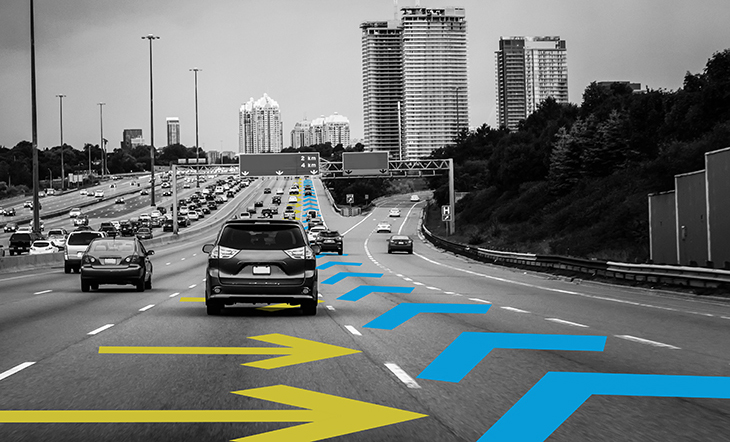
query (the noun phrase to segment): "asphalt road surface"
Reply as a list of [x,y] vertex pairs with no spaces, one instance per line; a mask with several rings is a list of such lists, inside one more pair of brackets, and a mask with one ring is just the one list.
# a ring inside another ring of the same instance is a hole
[[[218,233],[213,229],[193,240],[155,247],[153,289],[138,294],[133,287],[102,286],[101,290],[82,294],[78,274],[65,275],[61,267],[0,275],[0,422],[24,418],[26,423],[0,423],[0,441],[226,441],[231,440],[284,441],[332,439],[347,441],[533,441],[730,441],[730,399],[712,399],[700,392],[699,380],[719,381],[714,393],[730,396],[730,304],[665,293],[575,281],[479,263],[438,250],[418,237],[417,227],[425,202],[411,203],[407,195],[389,198],[365,216],[344,218],[334,212],[324,196],[321,182],[314,180],[318,206],[327,226],[344,234],[344,256],[326,254],[318,256],[321,302],[316,316],[303,316],[297,307],[242,305],[226,308],[221,316],[207,316],[202,299],[207,255],[200,248]],[[289,339],[293,337],[356,351],[339,356],[262,369],[255,362],[275,359],[270,349],[282,347],[265,339]],[[576,410],[560,421],[555,411],[579,390],[579,374],[633,374],[615,392],[601,376],[584,388]],[[377,222],[390,219],[395,233],[409,234],[415,241],[414,254],[387,254],[386,233],[374,233]],[[544,390],[530,413],[512,414],[511,409],[551,372],[567,374],[560,385]],[[466,335],[475,339],[500,337],[513,345],[519,337],[524,348],[499,348],[483,355],[485,344],[476,340],[457,348],[450,346]],[[561,337],[568,345],[603,342],[599,349],[535,349],[542,340]],[[105,353],[102,348],[161,347],[174,354]],[[245,354],[201,354],[201,348],[246,348]],[[262,185],[237,199],[242,206],[259,197]],[[420,374],[428,369],[445,377],[460,373],[458,380],[436,380]],[[57,410],[67,414],[6,414],[11,411]],[[531,430],[548,427],[546,437],[527,436]],[[388,218],[388,208],[400,207],[401,218]],[[670,391],[686,379],[690,385],[677,394]],[[643,389],[664,379],[666,383],[647,394]],[[354,290],[361,295],[357,300],[338,299]],[[410,316],[402,314],[404,307],[416,309]],[[439,371],[432,366],[437,360],[445,363]],[[372,286],[365,295],[361,286]]]

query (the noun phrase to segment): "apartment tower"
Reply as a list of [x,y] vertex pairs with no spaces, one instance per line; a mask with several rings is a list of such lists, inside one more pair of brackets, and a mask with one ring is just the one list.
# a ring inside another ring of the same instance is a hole
[[180,123],[179,118],[175,117],[169,117],[166,119],[167,125],[167,145],[169,146],[177,144],[180,144]]
[[536,110],[540,103],[551,96],[559,103],[568,103],[567,55],[565,41],[557,37],[520,37],[500,38],[499,49],[496,54],[498,109],[498,126],[515,130],[520,122]]
[[249,154],[256,153],[273,153],[280,152],[283,148],[283,131],[279,105],[265,93],[262,98],[255,101],[252,97],[248,102],[241,106],[239,112],[239,153]]

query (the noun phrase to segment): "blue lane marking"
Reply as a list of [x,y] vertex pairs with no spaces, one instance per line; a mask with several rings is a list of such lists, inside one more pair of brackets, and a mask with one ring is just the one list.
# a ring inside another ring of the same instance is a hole
[[337,298],[338,300],[353,301],[357,301],[371,293],[379,292],[380,293],[410,293],[415,289],[412,287],[388,286],[384,286],[362,285],[348,292]]
[[373,328],[391,330],[407,321],[420,313],[448,313],[471,314],[483,314],[487,312],[492,305],[478,304],[454,304],[432,303],[401,303],[363,326],[366,328]]
[[368,277],[379,278],[384,275],[381,273],[367,273],[345,272],[338,272],[338,273],[330,277],[321,283],[324,284],[332,285],[337,283],[348,277],[362,277],[366,278]]
[[340,255],[336,253],[331,253],[327,252],[325,253],[321,253],[315,257],[318,259],[323,257],[336,256],[348,256],[348,254],[342,253],[344,254]]
[[499,442],[508,441],[531,442],[541,442],[546,439],[592,395],[668,397],[730,399],[730,377],[725,377],[597,373],[573,372],[549,372],[540,380],[477,441],[480,442]]
[[417,378],[459,383],[480,362],[494,349],[564,350],[575,351],[604,351],[606,336],[558,335],[540,334],[483,333],[479,332],[464,332],[459,336],[442,352],[419,374]]
[[324,270],[329,268],[335,265],[356,266],[361,266],[362,264],[363,263],[351,262],[333,261],[329,261],[327,262],[317,266],[316,268],[320,270]]

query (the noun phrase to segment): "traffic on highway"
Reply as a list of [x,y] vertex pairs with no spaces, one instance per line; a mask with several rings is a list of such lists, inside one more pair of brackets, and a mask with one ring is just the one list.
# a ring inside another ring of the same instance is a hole
[[[730,441],[730,303],[638,288],[575,280],[478,262],[440,250],[425,240],[419,224],[431,194],[425,191],[382,198],[360,216],[342,216],[328,197],[324,182],[317,176],[273,176],[205,175],[199,186],[182,172],[175,180],[157,179],[158,205],[149,206],[148,178],[125,178],[101,183],[85,193],[104,192],[103,198],[80,194],[79,190],[41,198],[42,212],[63,211],[65,215],[46,218],[43,234],[51,259],[34,267],[4,267],[0,279],[0,441],[307,440],[384,441]],[[177,187],[176,215],[171,195],[163,196],[165,181]],[[27,215],[21,198],[6,204]],[[1,260],[23,260],[31,253],[23,251]],[[5,251],[14,231],[0,235]],[[166,228],[177,215],[179,232]]]

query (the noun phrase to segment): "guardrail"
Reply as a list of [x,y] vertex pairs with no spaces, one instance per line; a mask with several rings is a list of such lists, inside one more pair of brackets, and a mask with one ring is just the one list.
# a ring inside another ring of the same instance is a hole
[[635,283],[667,284],[673,286],[713,288],[721,288],[730,287],[730,271],[724,270],[693,267],[647,264],[633,264],[609,261],[583,259],[570,257],[499,251],[476,247],[454,242],[437,236],[430,232],[421,219],[419,228],[425,238],[434,245],[448,251],[480,261],[509,266],[554,272],[562,271],[576,273],[593,277],[597,276]]

